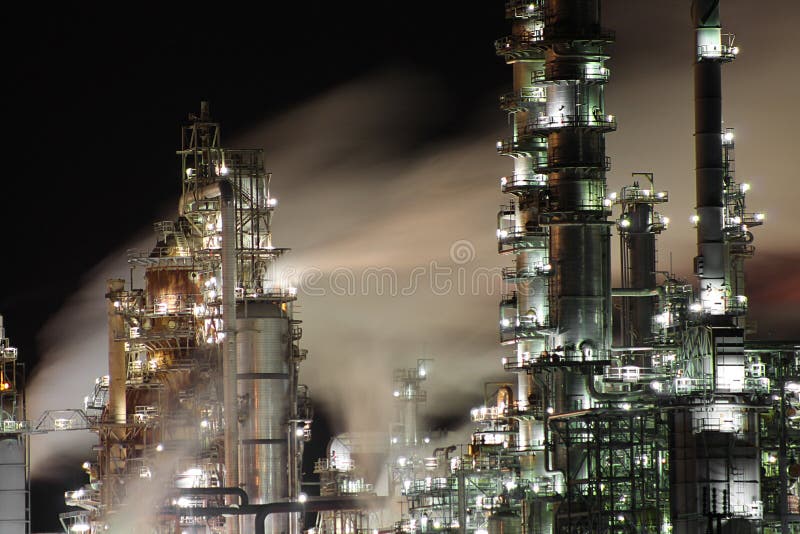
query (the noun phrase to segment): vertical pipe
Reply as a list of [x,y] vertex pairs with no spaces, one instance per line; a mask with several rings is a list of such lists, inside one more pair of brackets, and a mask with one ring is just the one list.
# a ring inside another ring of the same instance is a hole
[[126,424],[126,356],[123,338],[124,320],[122,315],[117,308],[119,304],[119,293],[123,291],[125,282],[123,279],[108,279],[107,284],[107,290],[108,344],[109,390],[107,412],[107,417],[110,423],[117,424]]
[[[222,290],[223,308],[222,313],[224,338],[223,343],[223,377],[224,389],[223,398],[225,422],[224,445],[225,449],[226,487],[239,487],[238,476],[238,445],[237,388],[236,314],[236,274],[235,270],[236,258],[235,237],[236,233],[235,220],[235,208],[232,185],[228,180],[219,181],[220,201],[222,214]],[[237,521],[228,521],[228,529],[232,534],[238,531]]]

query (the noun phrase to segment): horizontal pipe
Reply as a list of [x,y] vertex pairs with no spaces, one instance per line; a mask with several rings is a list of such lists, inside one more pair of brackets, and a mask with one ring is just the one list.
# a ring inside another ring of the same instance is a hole
[[221,198],[224,202],[233,201],[233,187],[231,181],[224,179],[219,181],[211,183],[195,191],[188,191],[181,195],[179,202],[178,212],[180,216],[185,216],[185,206],[188,200],[204,200],[216,198]]
[[310,499],[304,503],[296,502],[281,502],[259,505],[255,520],[255,534],[265,534],[265,523],[268,516],[274,513],[290,513],[315,512],[335,510],[359,510],[367,508],[376,508],[385,506],[389,498],[381,497],[337,497],[331,498]]
[[[380,508],[385,506],[390,502],[387,497],[324,497],[320,498],[311,498],[305,502],[293,501],[277,502],[266,504],[244,504],[240,506],[195,507],[166,507],[162,509],[162,514],[201,517],[255,515],[255,534],[265,534],[265,523],[268,516],[277,513],[287,514],[292,513],[317,512],[336,510],[358,510]],[[199,494],[197,490],[223,490],[230,490],[230,494],[242,495],[234,488],[193,488],[185,490],[187,494]],[[246,494],[244,494],[242,503],[247,500]],[[213,491],[209,491],[209,495],[215,493]]]
[[181,496],[204,495],[235,495],[239,496],[239,506],[241,507],[249,505],[249,499],[247,493],[242,488],[234,487],[208,487],[204,488],[180,488],[176,493]]
[[658,296],[662,293],[662,288],[647,288],[643,289],[629,288],[612,288],[612,297],[632,297],[636,298],[638,297],[642,298],[654,296]]

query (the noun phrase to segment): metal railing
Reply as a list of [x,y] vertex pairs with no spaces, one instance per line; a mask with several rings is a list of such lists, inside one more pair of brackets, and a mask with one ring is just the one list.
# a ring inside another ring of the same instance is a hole
[[495,50],[498,55],[511,55],[526,52],[536,51],[540,48],[540,44],[544,38],[544,33],[542,29],[532,31],[528,31],[517,34],[504,37],[495,41]]
[[585,69],[561,72],[554,72],[546,70],[537,70],[532,73],[531,80],[534,83],[565,81],[598,82],[608,82],[610,75],[610,69],[603,67],[597,70],[591,70]]
[[542,228],[538,230],[526,230],[518,227],[514,227],[509,229],[500,229],[498,232],[498,252],[502,254],[504,253],[513,252],[524,249],[543,249],[547,248],[546,240],[548,235],[546,229]]
[[517,140],[509,139],[498,140],[496,144],[496,149],[498,154],[511,156],[516,155],[530,155],[535,153],[544,152],[546,149],[546,139],[542,136],[527,135],[523,131]]
[[541,173],[546,173],[556,169],[571,168],[599,168],[608,172],[611,168],[610,157],[606,156],[601,157],[580,159],[576,160],[569,157],[552,154],[548,158],[547,162],[538,166],[536,170]]
[[562,128],[584,128],[597,129],[605,131],[611,131],[617,128],[616,118],[612,115],[598,114],[565,114],[554,116],[541,116],[528,123],[524,128],[524,133],[536,134]]
[[509,193],[523,189],[532,188],[536,187],[537,188],[545,187],[547,184],[547,175],[536,173],[525,173],[523,174],[513,174],[510,176],[503,176],[500,180],[502,193]]
[[506,17],[509,18],[521,18],[531,20],[543,20],[545,4],[544,0],[510,0],[505,3]]
[[524,87],[518,91],[505,94],[500,97],[500,108],[507,111],[511,111],[526,110],[523,104],[530,103],[542,103],[546,102],[546,89],[542,87]]

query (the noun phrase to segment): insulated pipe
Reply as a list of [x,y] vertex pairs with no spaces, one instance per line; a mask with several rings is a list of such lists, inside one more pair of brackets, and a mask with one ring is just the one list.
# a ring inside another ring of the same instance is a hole
[[612,288],[612,296],[617,297],[637,297],[641,298],[655,296],[660,296],[664,291],[660,288],[647,288],[643,289],[627,288]]
[[594,376],[587,374],[585,378],[586,387],[591,397],[596,400],[605,401],[620,401],[639,400],[645,395],[645,390],[640,390],[628,392],[612,393],[602,393],[596,389],[594,382]]
[[222,313],[224,338],[223,343],[223,370],[225,431],[224,436],[226,475],[225,482],[228,487],[238,487],[238,428],[237,405],[237,363],[236,340],[236,304],[235,285],[236,279],[235,210],[232,184],[227,180],[218,181],[219,196],[221,200],[222,222],[222,282],[223,306]]
[[185,204],[190,200],[220,198],[220,204],[222,220],[222,295],[223,303],[222,314],[224,338],[223,343],[223,401],[225,424],[224,443],[225,453],[226,485],[230,487],[238,487],[238,428],[237,405],[237,366],[236,343],[236,301],[235,288],[236,278],[235,207],[232,183],[228,180],[224,179],[205,186],[199,190],[183,194],[180,199],[178,211],[182,217],[185,213]]

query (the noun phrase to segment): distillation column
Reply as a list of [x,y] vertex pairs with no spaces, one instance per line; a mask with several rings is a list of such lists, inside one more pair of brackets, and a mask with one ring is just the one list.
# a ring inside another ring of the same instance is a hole
[[[243,486],[252,504],[266,504],[299,498],[301,442],[309,440],[310,414],[308,406],[298,402],[298,362],[306,356],[297,344],[302,334],[299,321],[294,319],[293,303],[297,290],[280,284],[276,278],[274,261],[289,249],[276,247],[272,245],[271,220],[277,201],[269,192],[269,176],[264,170],[262,150],[224,149],[219,145],[218,124],[211,121],[204,103],[201,113],[185,131],[183,149],[184,191],[181,206],[200,243],[196,255],[206,271],[206,335],[222,342],[225,433],[226,484]],[[300,531],[299,514],[272,514],[267,521],[266,533],[274,534],[294,534]],[[222,301],[215,289],[222,278]],[[243,533],[250,519],[240,522]],[[235,521],[229,521],[230,530],[235,530]]]
[[[553,269],[550,300],[554,348],[562,348],[563,360],[598,361],[607,357],[611,342],[610,229],[604,204],[606,162],[604,133],[615,130],[614,118],[605,112],[604,88],[607,78],[605,45],[613,40],[613,36],[600,28],[600,1],[549,0],[544,36],[550,42],[545,51],[545,76],[557,82],[548,88],[546,114],[538,119],[541,131],[547,135],[548,149],[549,201],[547,220],[550,227],[550,263]],[[574,524],[592,520],[590,511],[582,506],[580,494],[588,476],[585,449],[562,441],[551,441],[552,468],[564,472],[567,479],[566,500],[557,510],[556,531],[571,531]],[[593,378],[592,367],[560,366],[552,369],[551,404],[554,418],[568,418],[592,407],[592,399],[586,386]]]
[[[539,43],[543,36],[544,14],[542,1],[511,1],[506,4],[506,17],[512,21],[512,35],[496,42],[496,50],[513,68],[513,91],[500,97],[501,108],[510,114],[513,130],[511,140],[498,143],[498,152],[513,157],[514,173],[501,179],[501,191],[515,196],[515,201],[500,212],[498,234],[500,254],[513,254],[514,267],[504,271],[506,281],[514,284],[515,292],[501,304],[501,343],[514,346],[514,352],[508,358],[513,369],[522,369],[525,362],[544,352],[546,335],[541,331],[547,326],[548,304],[547,280],[549,268],[547,256],[548,241],[546,228],[541,225],[539,220],[546,193],[547,175],[539,170],[546,162],[546,142],[542,136],[532,134],[527,128],[529,123],[543,111],[546,99],[546,88],[542,81],[544,55]],[[521,477],[528,480],[535,475],[534,457],[536,448],[541,449],[543,438],[542,425],[527,417],[519,417],[517,447],[519,451]],[[518,372],[516,407],[509,407],[520,414],[531,411],[531,401],[540,409],[539,394],[534,391],[531,375],[523,370]]]
[[551,504],[553,497],[535,498],[525,529],[540,532],[562,529],[573,528],[572,518],[588,512],[579,509],[573,494],[588,476],[580,447],[570,448],[549,436],[549,418],[568,419],[593,407],[588,385],[610,349],[610,226],[604,204],[606,164],[604,134],[615,129],[615,120],[605,112],[603,94],[608,77],[606,45],[613,40],[613,34],[600,28],[600,1],[551,0],[507,3],[507,16],[513,20],[512,35],[496,43],[499,54],[514,66],[514,92],[502,102],[514,115],[514,138],[498,144],[499,153],[514,156],[516,174],[503,180],[503,190],[517,196],[517,203],[500,212],[498,234],[500,252],[515,253],[515,267],[507,278],[516,283],[516,293],[506,297],[501,305],[501,341],[516,345],[516,353],[508,359],[507,369],[527,371],[519,381],[520,409],[532,401],[528,413],[518,413],[520,448],[530,447],[537,457],[526,466],[526,457],[520,457],[522,476],[554,482],[555,493],[568,494],[559,508]]

